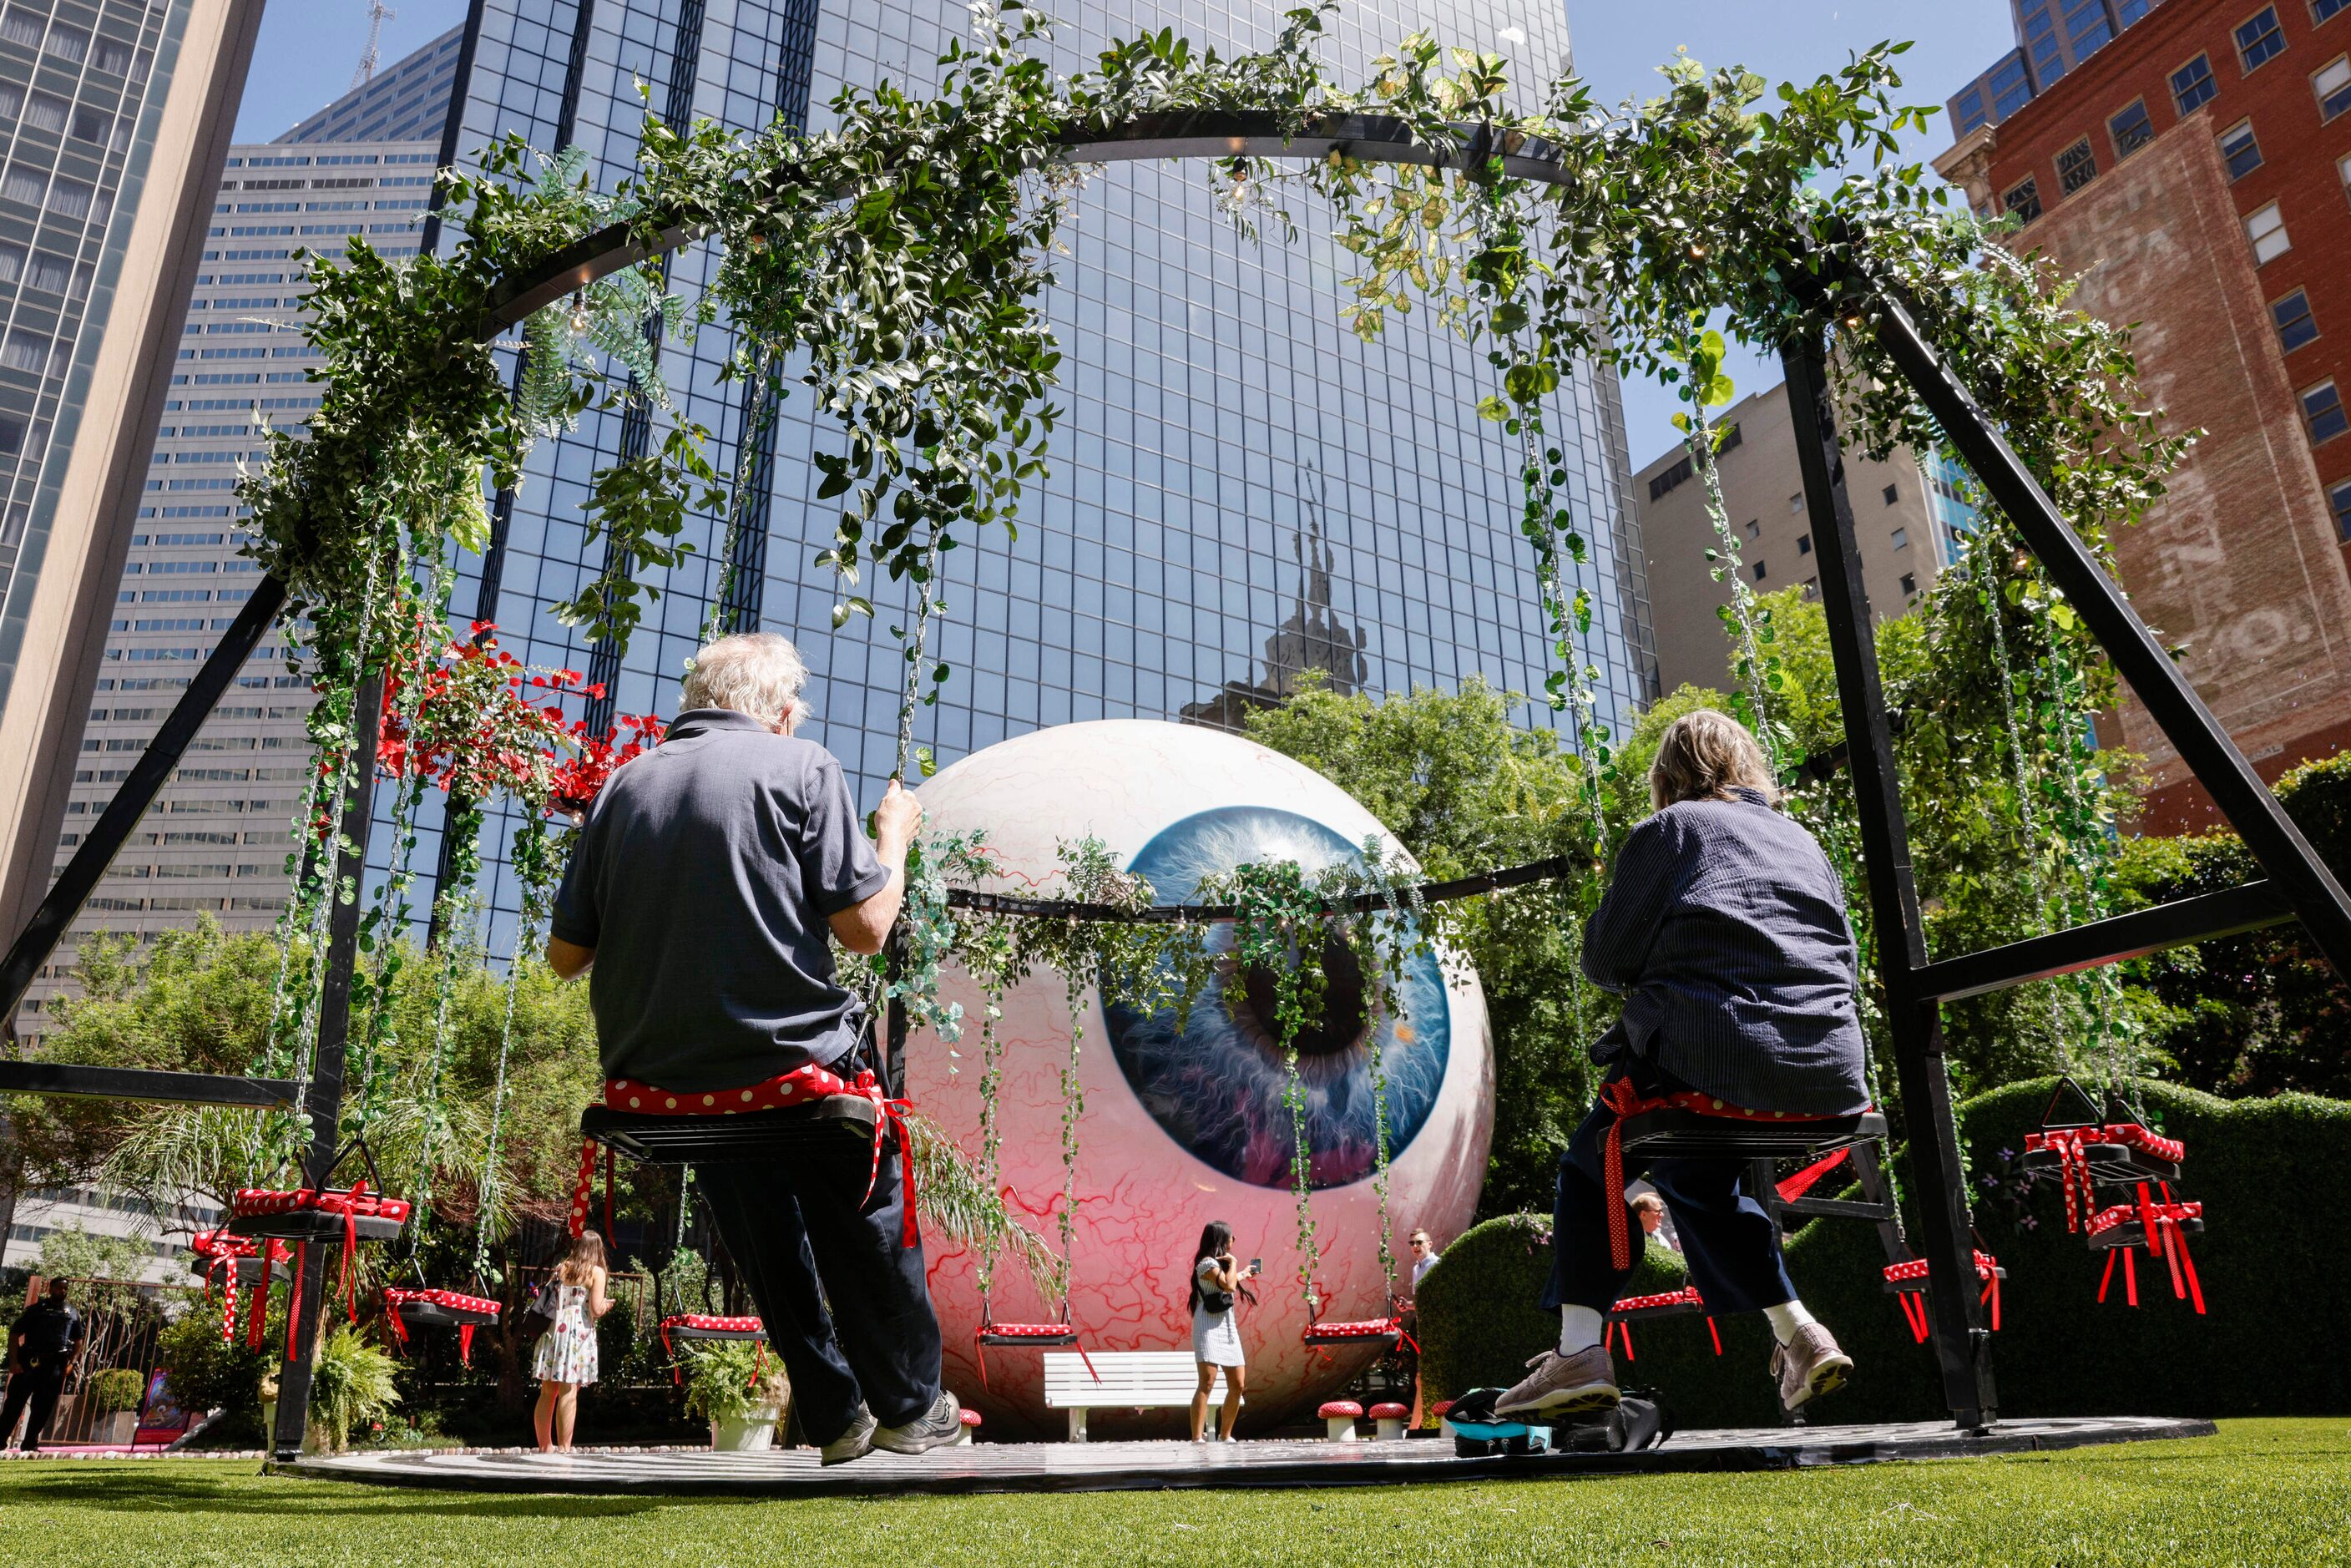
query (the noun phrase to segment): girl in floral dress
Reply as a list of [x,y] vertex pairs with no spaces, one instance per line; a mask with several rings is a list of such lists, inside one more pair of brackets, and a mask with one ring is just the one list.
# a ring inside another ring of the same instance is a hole
[[598,1232],[584,1230],[571,1240],[543,1289],[556,1293],[553,1322],[538,1339],[533,1356],[533,1375],[542,1384],[534,1416],[538,1451],[570,1453],[579,1387],[595,1381],[599,1371],[596,1322],[612,1305],[604,1291],[608,1276],[603,1242]]

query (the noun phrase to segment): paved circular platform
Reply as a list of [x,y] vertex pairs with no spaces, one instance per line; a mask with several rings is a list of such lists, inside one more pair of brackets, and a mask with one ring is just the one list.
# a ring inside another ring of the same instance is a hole
[[2151,1417],[2094,1417],[2004,1421],[1985,1432],[1963,1432],[1946,1423],[1707,1430],[1677,1434],[1664,1448],[1635,1454],[1560,1454],[1461,1458],[1447,1440],[1336,1443],[1303,1440],[1196,1444],[1169,1441],[978,1445],[912,1457],[878,1452],[845,1466],[822,1469],[813,1448],[745,1454],[693,1449],[583,1451],[566,1458],[515,1449],[375,1452],[309,1458],[272,1469],[311,1478],[453,1490],[601,1495],[820,1495],[1370,1485],[1583,1475],[1762,1470],[2048,1450],[2088,1445],[2213,1435],[2210,1421]]

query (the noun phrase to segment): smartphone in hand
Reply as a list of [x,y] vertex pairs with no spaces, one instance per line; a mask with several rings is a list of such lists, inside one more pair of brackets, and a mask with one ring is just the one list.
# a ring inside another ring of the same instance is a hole
[[1253,1275],[1261,1273],[1262,1265],[1261,1259],[1253,1259],[1249,1260],[1249,1270]]

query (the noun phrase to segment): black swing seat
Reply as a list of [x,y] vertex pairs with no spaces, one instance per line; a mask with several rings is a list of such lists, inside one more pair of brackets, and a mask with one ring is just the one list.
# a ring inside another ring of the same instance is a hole
[[852,1143],[872,1144],[883,1112],[870,1100],[859,1095],[833,1094],[792,1106],[728,1114],[673,1115],[616,1110],[599,1103],[585,1108],[580,1118],[580,1133],[635,1162],[658,1165],[751,1161]]
[[1817,1155],[1886,1137],[1886,1116],[1874,1110],[1844,1115],[1786,1120],[1708,1115],[1674,1107],[1645,1112],[1622,1119],[1619,1136],[1624,1153],[1649,1158],[1778,1158]]
[[454,1328],[487,1326],[497,1322],[497,1313],[453,1307],[438,1302],[413,1301],[402,1303],[396,1309],[403,1323],[410,1328]]
[[[2139,1220],[2131,1220],[2092,1234],[2087,1239],[2088,1249],[2093,1252],[2120,1249],[2135,1249],[2146,1246],[2145,1225]],[[2201,1234],[2206,1227],[2199,1216],[2173,1218],[2170,1223],[2184,1234]]]
[[1078,1344],[1080,1336],[1074,1327],[1066,1322],[1030,1324],[990,1322],[983,1323],[976,1336],[977,1343],[987,1346],[1043,1347]]
[[[2180,1166],[2145,1150],[2119,1143],[2084,1144],[2080,1149],[2091,1180],[2103,1185],[2132,1185],[2143,1181],[2179,1182]],[[2057,1149],[2028,1149],[2021,1155],[2021,1168],[2031,1171],[2059,1171],[2064,1158]]]
[[[315,1241],[340,1245],[347,1235],[345,1217],[341,1213],[312,1209],[235,1217],[224,1228],[231,1233],[255,1239],[275,1238],[290,1242]],[[392,1241],[399,1237],[405,1218],[362,1214],[351,1217],[349,1233],[360,1242]]]

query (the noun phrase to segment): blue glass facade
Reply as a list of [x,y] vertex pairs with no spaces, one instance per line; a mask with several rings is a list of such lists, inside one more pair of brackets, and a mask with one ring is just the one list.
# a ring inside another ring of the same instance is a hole
[[2159,0],[2011,0],[2018,47],[1947,100],[1954,136],[1964,136],[1982,125],[2004,120],[2130,26],[2144,18]]
[[[1340,324],[1337,280],[1353,265],[1307,212],[1297,243],[1245,241],[1216,213],[1202,169],[1127,163],[1099,173],[1079,199],[1050,307],[1065,354],[1050,477],[1023,499],[1017,544],[997,533],[949,557],[946,617],[934,645],[956,674],[916,729],[942,763],[1030,727],[1097,717],[1145,716],[1225,723],[1313,667],[1339,690],[1448,686],[1475,674],[1518,691],[1541,690],[1545,652],[1520,517],[1516,461],[1499,430],[1473,413],[1492,381],[1483,358],[1415,314],[1367,346]],[[631,167],[647,83],[656,110],[758,128],[778,113],[818,120],[842,82],[929,84],[967,10],[937,0],[481,0],[467,39],[446,153],[465,157],[510,130],[545,149],[576,141],[607,187]],[[452,611],[497,619],[506,646],[528,661],[610,675],[619,712],[670,711],[717,578],[718,520],[699,519],[699,554],[656,583],[664,591],[615,669],[547,612],[595,571],[580,527],[590,475],[646,435],[618,414],[590,413],[576,433],[537,448],[519,493],[501,499],[491,556],[467,559]],[[888,626],[904,622],[903,585],[876,585],[877,617],[832,631],[833,582],[810,559],[829,541],[833,508],[815,503],[811,455],[838,444],[831,422],[788,396],[742,550],[738,620],[794,636],[811,666],[815,729],[871,798],[891,767],[904,663]],[[1621,727],[1655,684],[1614,378],[1586,371],[1562,387],[1551,413],[1593,559],[1580,573],[1597,603],[1592,643],[1604,715]],[[1351,7],[1337,19],[1333,63],[1349,78],[1415,28],[1510,56],[1532,91],[1567,63],[1567,18],[1558,7],[1469,1]],[[1227,52],[1270,42],[1274,10],[1123,3],[1060,6],[1059,65],[1077,69],[1110,38],[1166,25]],[[734,388],[716,380],[730,343],[724,321],[664,348],[664,371],[685,412],[731,444],[746,426]],[[486,846],[497,951],[510,941],[514,892],[501,873],[506,823]],[[674,259],[671,287],[689,295],[710,278],[715,257],[699,247]]]

